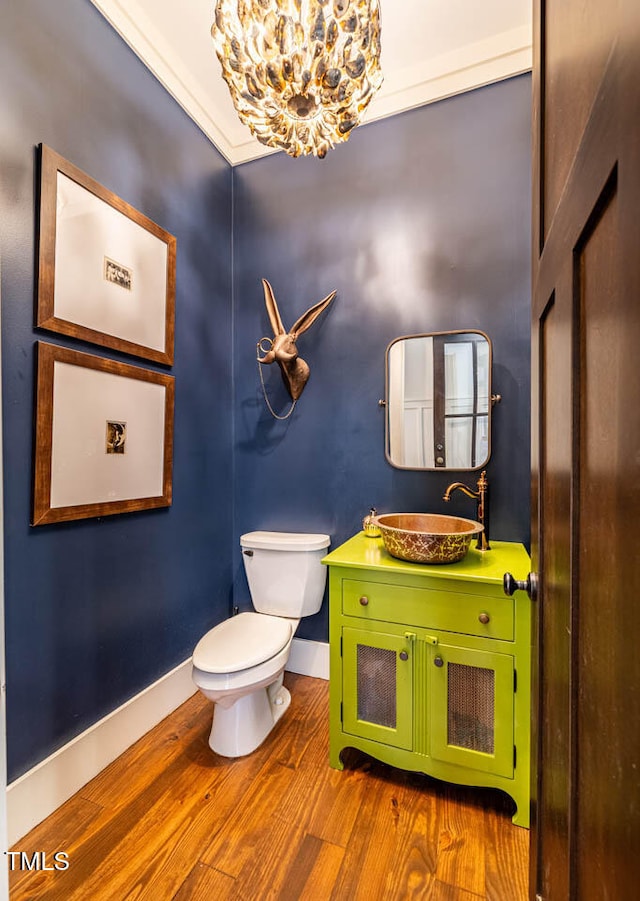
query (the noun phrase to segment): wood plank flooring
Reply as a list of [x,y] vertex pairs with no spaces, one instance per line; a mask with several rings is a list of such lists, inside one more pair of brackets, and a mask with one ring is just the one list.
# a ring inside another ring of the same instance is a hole
[[141,901],[267,901],[392,901],[410,899],[438,901],[527,901],[528,831],[511,824],[511,802],[499,792],[446,785],[424,776],[395,770],[353,750],[342,773],[328,767],[328,685],[325,681],[286,673],[293,704],[260,749],[249,756],[232,761],[216,756],[208,747],[212,705],[198,693],[122,755],[12,849],[27,853],[46,852],[46,865],[53,868],[55,852],[66,852],[69,864],[67,870],[18,871],[10,872],[10,901]]

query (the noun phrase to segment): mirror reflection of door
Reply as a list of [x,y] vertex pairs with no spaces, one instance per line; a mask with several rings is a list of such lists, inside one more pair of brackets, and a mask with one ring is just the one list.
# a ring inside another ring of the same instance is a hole
[[410,336],[398,339],[390,344],[387,353],[387,458],[394,466],[413,469],[445,469],[468,470],[477,469],[486,464],[490,451],[490,382],[491,354],[489,339],[482,332],[469,331]]
[[[435,465],[457,469],[474,469],[484,464],[488,457],[488,430],[489,408],[488,375],[488,342],[483,336],[471,333],[434,337],[434,379],[436,386],[443,386],[443,392],[436,391],[434,424],[436,448]],[[440,444],[444,451],[438,455],[437,450]]]

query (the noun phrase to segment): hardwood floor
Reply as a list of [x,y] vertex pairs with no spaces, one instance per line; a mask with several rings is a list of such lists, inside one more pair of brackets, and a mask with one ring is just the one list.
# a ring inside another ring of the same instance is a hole
[[53,868],[56,851],[68,854],[68,869],[19,871],[17,855],[10,876],[10,900],[113,901],[221,901],[225,899],[297,901],[389,901],[420,898],[432,901],[526,901],[528,831],[511,824],[511,803],[501,792],[446,785],[421,775],[399,771],[352,751],[342,773],[328,767],[328,683],[287,673],[285,681],[292,693],[292,706],[261,748],[248,757],[232,760],[217,757],[208,746],[212,705],[198,693],[151,731],[11,849],[24,852],[31,861],[35,852],[46,852],[46,865]]

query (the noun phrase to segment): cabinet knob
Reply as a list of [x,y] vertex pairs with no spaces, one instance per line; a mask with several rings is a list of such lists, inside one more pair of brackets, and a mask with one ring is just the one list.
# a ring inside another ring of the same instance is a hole
[[406,650],[402,650],[399,654],[400,659],[404,661],[408,660],[408,653]]
[[481,612],[478,617],[479,622],[483,624],[488,624],[490,621],[490,616],[489,614],[485,612]]
[[434,665],[437,667],[442,667],[444,664],[443,658],[439,655],[434,658]]
[[361,596],[359,599],[359,603],[363,606],[367,606],[369,604],[369,600],[367,596]]

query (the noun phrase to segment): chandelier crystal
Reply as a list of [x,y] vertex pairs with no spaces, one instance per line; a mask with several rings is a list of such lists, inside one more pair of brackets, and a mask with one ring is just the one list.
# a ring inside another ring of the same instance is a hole
[[383,81],[380,65],[380,16],[378,0],[218,0],[211,32],[223,75],[240,118],[262,144],[284,150],[293,157],[309,154],[322,158],[337,143],[346,141]]

